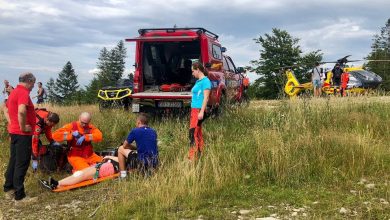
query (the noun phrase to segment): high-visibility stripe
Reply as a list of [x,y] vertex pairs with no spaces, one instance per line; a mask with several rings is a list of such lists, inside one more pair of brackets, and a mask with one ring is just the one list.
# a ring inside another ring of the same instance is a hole
[[88,134],[89,138],[89,141],[92,141],[93,136],[91,135],[93,134]]
[[67,139],[68,132],[64,132],[64,141],[68,140]]

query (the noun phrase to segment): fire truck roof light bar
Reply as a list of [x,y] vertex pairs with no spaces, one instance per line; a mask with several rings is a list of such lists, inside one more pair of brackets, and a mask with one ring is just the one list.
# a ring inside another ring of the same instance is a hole
[[145,34],[148,31],[167,31],[168,33],[173,32],[175,32],[177,30],[194,30],[201,31],[205,33],[207,33],[216,39],[218,39],[219,36],[218,35],[203,28],[196,27],[194,28],[159,28],[143,29],[139,29],[138,32],[141,35]]

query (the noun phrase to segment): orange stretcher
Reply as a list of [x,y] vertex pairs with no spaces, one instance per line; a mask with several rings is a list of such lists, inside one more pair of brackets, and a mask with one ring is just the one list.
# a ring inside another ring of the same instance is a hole
[[84,181],[76,184],[62,187],[52,190],[54,192],[62,192],[66,191],[83,187],[92,185],[108,180],[113,179],[119,176],[119,173],[117,173],[112,175],[100,178],[96,179],[98,180],[92,180],[94,179]]

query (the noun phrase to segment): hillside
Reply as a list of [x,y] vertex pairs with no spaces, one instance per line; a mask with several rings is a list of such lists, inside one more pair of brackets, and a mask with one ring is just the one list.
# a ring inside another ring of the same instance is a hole
[[[188,119],[168,118],[154,120],[149,124],[158,131],[161,162],[159,172],[147,180],[134,174],[126,181],[113,180],[94,186],[63,193],[51,193],[39,188],[37,178],[48,178],[45,174],[28,172],[26,190],[30,196],[39,196],[39,202],[30,206],[16,207],[0,194],[1,206],[0,219],[85,219],[92,216],[98,219],[251,219],[268,217],[281,219],[292,218],[326,219],[331,218],[390,219],[390,103],[390,97],[355,97],[351,98],[309,99],[290,101],[253,101],[249,107],[236,107],[229,109],[219,118],[209,118],[204,125],[206,152],[197,163],[190,163],[186,158],[188,147]],[[118,111],[99,112],[97,106],[47,107],[51,110],[60,113],[61,117],[60,125],[75,120],[81,111],[89,111],[93,113],[92,123],[103,131],[105,141],[95,145],[96,149],[118,146],[124,139],[129,130],[134,127],[135,114]],[[0,118],[1,128],[0,183],[4,183],[4,175],[9,155],[8,139],[5,132],[5,121],[2,114]],[[56,174],[57,178],[66,174]]]

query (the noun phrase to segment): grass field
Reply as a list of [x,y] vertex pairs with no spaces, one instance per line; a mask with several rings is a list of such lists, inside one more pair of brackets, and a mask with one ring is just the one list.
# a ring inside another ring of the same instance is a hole
[[[221,117],[208,119],[204,125],[206,151],[198,163],[190,163],[186,158],[188,147],[187,133],[188,129],[188,119],[168,118],[154,120],[149,124],[158,131],[161,166],[159,170],[153,177],[146,179],[133,174],[127,181],[114,180],[90,187],[58,194],[48,192],[38,188],[37,179],[48,176],[41,173],[33,174],[30,169],[27,177],[26,188],[28,195],[40,197],[38,203],[24,207],[14,207],[10,201],[4,200],[1,192],[1,216],[5,219],[25,218],[30,219],[85,219],[92,216],[98,219],[251,219],[269,217],[281,219],[330,219],[390,219],[390,97],[355,97],[353,98],[307,99],[291,101],[253,101],[249,107],[236,107],[228,109]],[[81,111],[90,111],[93,115],[92,122],[101,129],[104,135],[104,142],[95,145],[96,149],[118,146],[124,139],[129,130],[134,127],[135,114],[118,111],[99,112],[96,106],[75,106],[71,107],[50,107],[51,110],[61,114],[61,125],[75,119]],[[4,118],[1,117],[1,138],[0,173],[4,173],[9,155],[8,139],[6,135]],[[57,178],[66,174],[55,174]],[[5,182],[2,175],[0,181]]]

